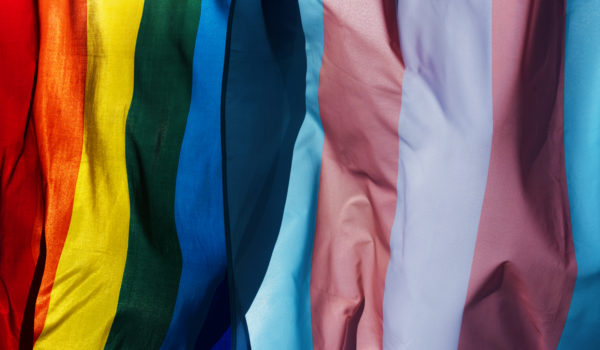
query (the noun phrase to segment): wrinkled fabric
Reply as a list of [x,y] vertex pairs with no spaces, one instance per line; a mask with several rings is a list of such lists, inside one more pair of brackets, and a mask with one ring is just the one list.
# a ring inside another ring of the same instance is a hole
[[16,349],[19,345],[21,334],[31,334],[33,327],[32,311],[35,301],[35,295],[30,295],[31,286],[39,285],[40,273],[36,268],[39,263],[43,218],[42,175],[32,113],[32,92],[35,86],[39,33],[34,1],[15,1],[7,0],[0,2],[0,48],[0,305],[0,348]]
[[115,349],[594,349],[600,345],[599,201],[600,103],[600,4],[586,0],[541,1],[443,0],[46,0],[0,1],[0,349],[110,348]]

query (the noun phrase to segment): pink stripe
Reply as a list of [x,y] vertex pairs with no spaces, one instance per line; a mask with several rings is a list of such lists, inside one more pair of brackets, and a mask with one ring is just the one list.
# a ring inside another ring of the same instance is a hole
[[571,233],[564,162],[563,139],[563,72],[564,2],[539,0],[493,1],[493,82],[494,126],[489,174],[461,331],[459,349],[501,348],[506,349],[551,349],[557,346],[566,317],[573,288],[576,267]]
[[382,347],[382,304],[385,279],[389,258],[389,239],[396,206],[396,188],[399,148],[397,131],[400,106],[403,69],[399,56],[395,12],[392,2],[367,1],[325,0],[323,5],[325,45],[320,79],[319,96],[320,110],[325,137],[323,148],[320,186],[311,275],[311,309],[314,349],[369,349]]

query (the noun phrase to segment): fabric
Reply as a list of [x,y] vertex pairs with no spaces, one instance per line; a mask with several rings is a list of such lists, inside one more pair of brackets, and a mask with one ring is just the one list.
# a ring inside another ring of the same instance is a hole
[[39,34],[34,1],[18,1],[2,0],[0,6],[0,50],[0,262],[0,348],[18,349],[21,334],[33,334],[33,324],[32,311],[36,296],[29,293],[31,285],[40,285],[40,271],[35,267],[43,264],[44,252],[39,250],[43,227],[43,216],[42,175],[35,130],[32,121],[32,91],[35,87]]
[[600,98],[600,3],[589,0],[395,0],[25,0],[0,0],[0,349],[593,349],[600,347],[600,250]]
[[[226,330],[229,317],[227,297],[214,297],[215,290],[228,295],[224,287],[226,258],[222,200],[220,134],[220,84],[223,70],[228,9],[227,1],[193,1],[173,3],[166,1],[52,1],[12,4],[2,14],[8,21],[2,32],[2,66],[10,80],[2,80],[2,188],[2,284],[9,287],[2,297],[1,349],[26,348],[191,348],[213,345]],[[219,321],[206,327],[211,334],[202,336],[207,314]],[[22,37],[10,37],[12,32],[22,33]],[[214,255],[196,254],[211,251]]]

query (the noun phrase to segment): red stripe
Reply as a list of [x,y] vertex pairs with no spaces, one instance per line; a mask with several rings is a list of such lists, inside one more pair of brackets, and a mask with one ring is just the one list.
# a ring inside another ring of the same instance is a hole
[[564,1],[527,0],[493,1],[493,77],[494,129],[489,174],[466,304],[464,311],[459,348],[464,349],[500,348],[505,349],[550,349],[557,347],[566,317],[574,284],[576,266],[571,233],[564,161],[563,132],[563,73]]
[[37,82],[34,104],[34,118],[43,173],[46,204],[45,231],[47,253],[44,272],[36,305],[34,338],[37,339],[43,328],[56,271],[70,222],[77,176],[80,164],[83,139],[83,127],[87,48],[87,12],[85,0],[39,0],[40,31],[41,35]]
[[398,52],[397,29],[393,2],[324,0],[324,53],[320,76],[319,99],[321,117],[325,136],[323,150],[318,206],[311,275],[311,311],[314,349],[369,349],[382,347],[382,307],[384,286],[389,257],[389,239],[396,206],[396,189],[399,147],[397,134],[403,71]]
[[0,286],[0,349],[18,349],[19,337],[39,250],[42,219],[42,206],[41,173],[33,127],[28,119],[37,58],[37,25],[33,1],[0,0],[0,68]]

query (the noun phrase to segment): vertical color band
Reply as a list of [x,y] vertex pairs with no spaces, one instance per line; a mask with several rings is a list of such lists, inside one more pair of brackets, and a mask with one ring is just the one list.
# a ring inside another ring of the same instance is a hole
[[305,39],[305,46],[307,63],[306,80],[306,114],[294,145],[289,182],[281,226],[264,279],[252,304],[246,315],[250,340],[253,347],[259,349],[310,349],[312,345],[312,337],[310,311],[310,271],[320,169],[323,132],[320,118],[318,97],[319,79],[323,49],[323,27],[322,4],[320,0],[299,1],[299,7]]
[[323,4],[324,46],[319,91],[319,104],[324,133],[316,228],[314,243],[311,276],[311,314],[313,330],[313,345],[315,349],[380,349],[382,345],[383,295],[389,256],[389,241],[396,204],[396,185],[398,165],[398,141],[397,129],[401,100],[401,85],[403,70],[397,49],[397,34],[393,1],[367,1],[325,0]]
[[555,349],[564,323],[573,285],[575,267],[569,221],[563,150],[562,123],[562,52],[564,25],[564,1],[525,0],[493,1],[492,43],[494,118],[494,129],[488,179],[466,303],[464,310],[459,349],[488,348],[492,343],[496,348]]
[[28,297],[31,287],[37,292],[37,284],[32,285],[32,281],[39,278],[36,268],[41,238],[43,214],[41,171],[34,127],[31,116],[31,107],[37,62],[39,34],[37,23],[37,10],[34,0],[15,1],[11,0],[0,0],[0,78],[0,242],[0,332],[0,349],[18,349],[22,325],[29,342],[32,340],[31,307],[34,301]]
[[391,240],[391,260],[386,282],[384,309],[384,349],[455,349],[458,343],[462,312],[465,300],[487,174],[492,134],[491,0],[467,0],[449,1],[431,0],[398,0],[398,24],[402,54],[406,68],[403,83],[402,106],[399,123],[400,149],[398,177],[398,202]]
[[600,108],[600,9],[598,2],[586,0],[567,0],[566,9],[565,85],[564,96],[564,129],[567,178],[574,246],[577,263],[577,277],[566,325],[561,338],[559,349],[592,349],[600,347],[600,301],[598,297],[600,289]]
[[134,74],[135,78],[133,96],[126,124],[126,158],[130,203],[130,221],[127,257],[117,310],[106,344],[107,349],[138,348],[159,348],[169,327],[178,291],[182,261],[174,215],[176,178],[180,149],[190,105],[192,80],[192,60],[201,4],[196,1],[145,0],[136,44]]
[[[162,345],[162,349],[192,349],[203,327],[216,289],[225,276],[227,260],[223,222],[223,200],[221,158],[220,108],[227,21],[229,5],[227,0],[202,0],[200,20],[196,35],[193,62],[193,70],[191,103],[179,159],[175,197],[175,218],[182,256],[182,269],[177,298],[169,330]],[[206,320],[210,324],[215,320]]]
[[77,177],[81,159],[83,136],[87,50],[87,8],[85,0],[39,0],[38,5],[39,19],[41,36],[38,62],[37,81],[34,103],[34,119],[39,152],[42,167],[45,204],[45,215],[44,226],[47,251],[45,262],[45,268],[35,308],[34,340],[40,335],[44,326],[55,278],[56,271],[70,224]]
[[57,270],[44,330],[35,346],[39,348],[59,348],[67,345],[83,349],[97,349],[104,347],[116,310],[127,253],[127,242],[129,223],[129,201],[125,160],[125,124],[133,92],[133,77],[135,44],[143,6],[143,2],[131,0],[87,0],[87,69],[83,150],[76,187],[71,222]]

